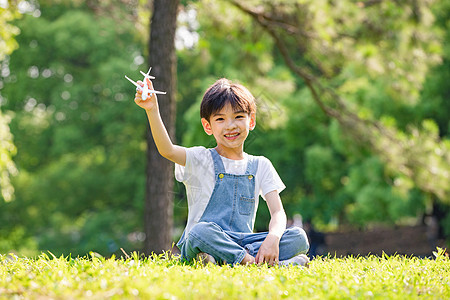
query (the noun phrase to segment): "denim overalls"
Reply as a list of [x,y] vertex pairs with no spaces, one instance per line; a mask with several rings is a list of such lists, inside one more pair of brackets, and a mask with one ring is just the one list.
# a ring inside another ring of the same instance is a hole
[[[218,263],[239,264],[247,252],[254,257],[268,233],[253,233],[253,228],[258,199],[255,199],[255,177],[258,166],[258,161],[257,157],[249,155],[245,175],[226,174],[222,160],[215,149],[210,149],[214,164],[215,180],[215,186],[207,206],[198,223],[194,225],[186,237],[183,235],[178,244],[183,258],[189,261],[196,257],[198,253],[204,252],[213,256]],[[305,232],[301,228],[295,227],[286,230],[280,241],[280,250],[279,261],[288,259],[300,253],[305,253],[309,246]]]

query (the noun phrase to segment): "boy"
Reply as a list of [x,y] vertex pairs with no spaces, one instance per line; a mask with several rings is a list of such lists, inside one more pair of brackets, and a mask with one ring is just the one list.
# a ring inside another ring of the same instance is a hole
[[[285,187],[268,158],[249,155],[243,151],[244,143],[250,131],[254,129],[256,124],[256,104],[253,95],[242,85],[233,83],[226,79],[220,79],[206,91],[201,104],[201,122],[206,133],[214,136],[218,146],[212,149],[201,147],[187,148],[172,144],[159,113],[157,98],[155,94],[143,102],[141,90],[136,92],[135,103],[146,110],[155,143],[160,154],[175,163],[175,178],[185,184],[188,201],[188,221],[184,232],[177,245],[181,251],[182,258],[189,261],[204,253],[214,262],[232,264],[256,264],[266,263],[270,265],[307,265],[308,260],[305,254],[309,247],[307,237],[303,229],[296,227],[286,229],[286,217],[279,194]],[[266,201],[271,215],[268,233],[252,233],[260,193]],[[153,84],[147,78],[150,89]]]

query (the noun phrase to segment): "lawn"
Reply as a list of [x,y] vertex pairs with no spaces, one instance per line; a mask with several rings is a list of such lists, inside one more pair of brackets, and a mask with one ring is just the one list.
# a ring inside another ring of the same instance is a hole
[[238,266],[234,267],[209,265],[204,266],[199,263],[185,265],[169,254],[149,257],[140,256],[136,252],[125,258],[105,258],[93,253],[86,257],[56,257],[49,253],[44,253],[35,258],[18,257],[12,254],[0,256],[0,299],[191,299],[325,299],[414,299],[418,298],[435,299],[450,299],[450,259],[444,255],[444,250],[438,249],[433,259],[398,256],[375,256],[338,258],[328,257],[313,259],[309,268],[297,267],[284,268],[263,266]]

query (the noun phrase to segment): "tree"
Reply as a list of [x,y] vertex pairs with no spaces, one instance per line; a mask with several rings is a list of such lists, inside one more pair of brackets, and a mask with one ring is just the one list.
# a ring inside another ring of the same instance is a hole
[[[172,139],[175,137],[175,108],[176,74],[175,35],[179,0],[154,0],[149,43],[149,64],[152,68],[152,74],[156,77],[155,86],[161,87],[167,92],[167,96],[160,97],[160,106],[161,116]],[[172,241],[173,217],[173,164],[159,155],[150,132],[148,129],[147,142],[147,176],[145,210],[145,229],[146,237],[144,249],[145,253],[149,254],[153,252],[159,253],[170,248]]]

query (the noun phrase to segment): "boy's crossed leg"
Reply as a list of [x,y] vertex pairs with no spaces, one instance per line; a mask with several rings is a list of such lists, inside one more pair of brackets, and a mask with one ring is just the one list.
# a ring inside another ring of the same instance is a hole
[[[200,222],[192,228],[181,248],[181,253],[183,258],[189,261],[195,258],[200,253],[208,253],[220,264],[246,264],[255,262],[254,258],[258,252],[261,245],[267,236],[268,232],[254,233],[237,233],[229,231],[224,231],[220,226],[213,222]],[[305,231],[298,227],[287,228],[280,241],[279,248],[279,255],[280,265],[295,264],[303,265],[307,264],[310,260],[305,260],[303,256],[294,259],[297,255],[308,252],[309,246],[308,240]]]
[[215,260],[220,264],[238,264],[243,260],[247,253],[245,249],[237,244],[220,226],[213,222],[200,222],[193,226],[188,235],[181,248],[182,257],[188,261],[193,260],[200,253],[206,253],[214,257]]

